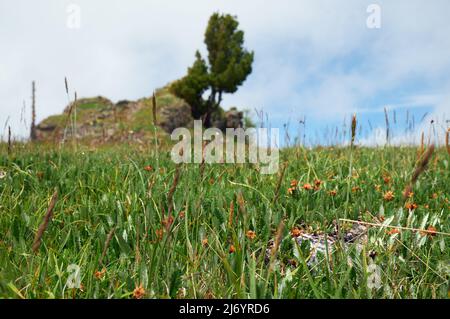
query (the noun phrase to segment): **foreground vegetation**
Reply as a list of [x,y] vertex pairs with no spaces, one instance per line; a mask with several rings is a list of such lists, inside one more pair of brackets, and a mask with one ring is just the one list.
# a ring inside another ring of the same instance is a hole
[[[412,148],[349,149],[345,148],[289,149],[281,152],[281,163],[287,163],[285,170],[273,175],[261,175],[255,165],[208,165],[188,164],[176,167],[166,151],[126,146],[93,150],[85,148],[55,150],[39,145],[16,145],[8,156],[5,145],[1,145],[0,176],[0,297],[5,298],[448,298],[449,278],[449,237],[444,234],[449,232],[450,182],[449,155],[442,149],[436,151],[405,201],[403,191],[410,180],[418,159],[417,150]],[[299,246],[292,239],[300,233],[330,233],[338,226],[342,234],[353,225],[343,219],[425,230],[429,232],[374,226],[368,227],[368,242],[336,246],[332,254],[319,255],[317,263],[310,265],[311,251],[306,243]],[[36,236],[46,214],[56,188],[58,194],[49,224],[44,226],[42,237]],[[70,265],[80,266],[81,284],[78,289],[67,286],[71,271]]]

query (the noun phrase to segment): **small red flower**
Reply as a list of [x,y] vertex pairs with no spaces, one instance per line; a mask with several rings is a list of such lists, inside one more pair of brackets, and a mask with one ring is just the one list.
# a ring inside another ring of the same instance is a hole
[[141,284],[140,286],[135,288],[133,292],[133,298],[136,299],[142,299],[145,295],[145,290]]
[[390,235],[399,234],[400,232],[401,231],[395,228],[394,228],[389,231],[387,231],[387,234]]
[[295,228],[291,230],[291,236],[297,238],[295,237],[299,237],[301,234],[301,230],[297,227],[295,227]]
[[256,238],[256,233],[254,231],[250,230],[248,230],[246,235],[248,239],[252,240]]
[[145,171],[149,172],[153,171],[153,167],[149,165],[147,166],[145,166],[144,169]]

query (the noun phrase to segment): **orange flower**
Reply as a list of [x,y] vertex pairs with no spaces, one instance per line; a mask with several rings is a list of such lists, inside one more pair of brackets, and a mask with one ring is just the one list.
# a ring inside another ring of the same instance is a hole
[[100,271],[96,271],[94,274],[94,276],[95,278],[100,280],[103,279],[104,276],[106,272],[106,269],[104,268]]
[[254,231],[250,230],[248,230],[246,235],[248,239],[252,240],[256,238],[256,233]]
[[185,217],[185,211],[181,211],[178,216],[181,220],[182,219]]
[[337,190],[331,190],[330,192],[329,190],[329,195],[334,197],[335,196],[337,195]]
[[166,227],[170,227],[174,220],[173,216],[171,216],[166,219],[162,220],[162,224]]
[[352,188],[352,192],[355,192],[353,193],[360,191],[361,190],[359,186],[356,186]]
[[433,226],[430,225],[427,229],[427,232],[422,231],[419,233],[423,236],[427,236],[427,235],[431,238],[435,236],[436,236],[437,229]]
[[202,246],[206,247],[207,245],[208,247],[208,238],[204,238],[202,241]]
[[407,202],[405,205],[405,208],[409,210],[413,210],[417,209],[418,205],[414,203]]
[[296,188],[298,185],[298,181],[296,180],[292,180],[290,184],[292,188]]
[[386,174],[383,178],[385,184],[389,184],[391,181],[391,177],[387,175]]
[[138,299],[142,299],[144,296],[146,292],[145,291],[145,290],[141,284],[140,286],[135,288],[133,292],[133,298]]
[[395,228],[394,228],[389,231],[387,231],[387,234],[390,235],[399,234],[400,232],[401,231]]
[[293,195],[296,189],[296,188],[291,187],[293,188],[288,188],[288,194]]
[[164,229],[159,229],[155,231],[157,232],[156,233],[158,240],[162,240],[164,232]]
[[431,198],[433,199],[437,199],[438,198],[438,194],[437,193],[433,193]]
[[307,183],[303,185],[303,189],[308,190],[312,190],[313,188],[311,184]]
[[409,186],[408,189],[403,193],[405,194],[403,194],[405,198],[409,198],[411,199],[414,195],[414,193],[410,190]]
[[229,249],[229,253],[231,254],[235,252],[236,250],[234,246],[235,245],[230,245]]
[[144,170],[148,172],[153,171],[153,167],[149,165],[147,166],[146,167],[145,165]]
[[318,187],[322,184],[322,181],[320,179],[316,179],[314,182],[315,186]]
[[295,227],[295,228],[291,230],[291,236],[294,237],[299,237],[301,234],[301,230],[297,227]]
[[387,201],[392,201],[394,198],[395,197],[393,192],[391,191],[387,191],[383,196],[384,200]]

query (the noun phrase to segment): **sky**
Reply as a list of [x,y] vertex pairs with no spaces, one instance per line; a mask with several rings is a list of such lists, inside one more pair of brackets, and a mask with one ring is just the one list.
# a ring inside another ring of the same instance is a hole
[[[61,113],[68,102],[64,86],[64,77],[68,79],[71,97],[76,90],[78,97],[104,96],[114,101],[138,99],[151,94],[153,90],[183,76],[193,61],[197,48],[206,56],[203,36],[210,15],[215,12],[228,13],[236,16],[245,35],[245,47],[255,52],[253,71],[244,84],[234,95],[224,95],[223,106],[247,109],[256,122],[261,122],[255,110],[264,112],[264,125],[280,129],[285,143],[294,143],[296,137],[304,144],[343,142],[347,140],[349,121],[355,112],[358,120],[358,143],[368,145],[384,145],[386,141],[385,108],[391,128],[390,144],[417,144],[423,131],[429,139],[442,143],[450,118],[450,0],[423,1],[419,0],[313,0],[245,0],[135,0],[131,1],[107,0],[42,0],[38,1],[0,0],[0,135],[6,136],[6,126],[10,125],[14,136],[23,138],[29,135],[31,95],[31,81],[37,81],[37,122],[50,115]],[[367,9],[373,4],[379,5],[380,28],[368,28],[375,12]]]

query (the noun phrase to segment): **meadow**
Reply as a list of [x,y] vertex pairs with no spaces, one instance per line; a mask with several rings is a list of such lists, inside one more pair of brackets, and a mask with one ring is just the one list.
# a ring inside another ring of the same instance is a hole
[[[280,151],[280,169],[277,175],[261,175],[258,166],[250,164],[174,164],[164,148],[127,145],[94,149],[84,146],[55,148],[43,145],[16,143],[8,155],[7,144],[0,145],[0,298],[407,298],[449,298],[449,265],[450,157],[445,148],[437,148],[405,198],[404,191],[427,148],[405,147],[384,147],[377,148],[343,147],[291,148]],[[295,238],[303,234],[322,235],[337,232],[337,239],[332,252],[318,255],[316,263],[311,263],[311,248],[308,243],[298,244]],[[343,234],[358,222],[367,223],[367,240],[344,245]]]

